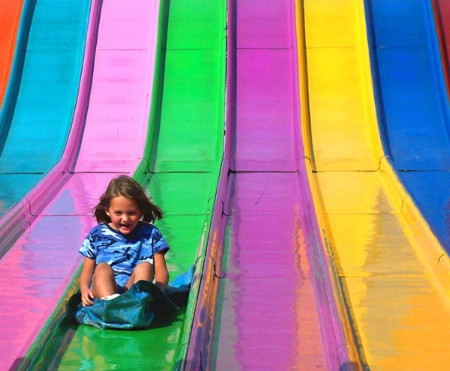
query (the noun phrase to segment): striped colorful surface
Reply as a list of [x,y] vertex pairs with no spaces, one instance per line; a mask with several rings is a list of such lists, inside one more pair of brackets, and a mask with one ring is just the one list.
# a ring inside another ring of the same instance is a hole
[[[368,42],[366,36],[366,21],[364,3],[351,1],[334,2],[322,1],[304,1],[306,45],[306,77],[308,82],[309,120],[312,143],[312,155],[315,184],[324,215],[324,223],[329,251],[334,257],[346,304],[362,365],[375,369],[427,369],[431,363],[436,369],[448,367],[443,344],[448,343],[449,327],[441,321],[448,315],[448,300],[437,285],[433,270],[425,259],[425,250],[432,248],[432,241],[424,239],[428,228],[421,216],[416,213],[414,203],[408,202],[407,195],[392,168],[389,161],[385,159],[379,138],[376,111],[374,95],[371,77]],[[396,76],[410,76],[409,85],[397,84],[392,86],[406,91],[395,95],[400,101],[417,83],[413,73],[409,74],[406,65],[399,70],[395,56],[390,67],[397,71]],[[379,14],[393,20],[391,27],[384,26],[381,30],[397,30],[401,27],[393,24],[406,14],[390,4],[384,3],[386,7]],[[406,139],[412,124],[403,121],[403,134]],[[417,34],[419,30],[409,20],[401,23],[412,27]],[[401,139],[402,134],[394,130],[389,132]],[[378,53],[387,53],[386,47],[379,47]],[[403,110],[408,116],[410,107],[403,106]],[[424,313],[437,313],[432,319]],[[374,38],[381,43],[380,37]]]
[[[30,42],[15,58],[9,81],[17,81],[15,89],[8,86],[2,113],[11,108],[18,119],[2,127],[4,142],[0,171],[4,180],[14,172],[13,191],[1,188],[4,216],[0,220],[2,276],[15,280],[0,280],[1,326],[13,335],[1,343],[0,368],[83,368],[132,367],[167,369],[261,369],[364,368],[390,370],[445,369],[450,365],[446,356],[450,327],[447,323],[450,286],[447,225],[448,91],[446,84],[447,6],[440,0],[382,2],[339,0],[228,1],[219,4],[204,0],[146,1],[93,0],[70,14],[84,14],[85,52],[83,68],[71,57],[70,72],[60,72],[61,79],[44,84],[39,67],[58,66],[44,60],[57,55],[82,57],[83,39],[73,33],[53,32],[56,41],[38,35],[42,23],[58,26],[65,13],[43,11],[55,1],[23,1],[30,26]],[[134,174],[167,213],[160,226],[172,247],[168,260],[172,277],[196,263],[196,276],[187,307],[169,326],[129,333],[57,325],[68,296],[76,288],[77,248],[93,222],[89,211],[111,177],[118,173]],[[53,101],[62,82],[79,87],[78,97],[67,87],[64,107],[45,108],[43,90]],[[45,123],[59,122],[58,130],[39,131],[49,139],[27,135],[39,115]],[[13,66],[22,58],[23,77],[18,79]],[[26,105],[32,94],[38,94],[40,104]],[[18,146],[27,137],[39,144]],[[25,82],[37,80],[28,94]],[[83,32],[83,21],[70,22]],[[55,45],[61,41],[65,46],[63,54]],[[6,29],[13,35],[14,21]],[[67,43],[68,33],[76,41]]]
[[61,158],[67,143],[78,93],[85,43],[90,1],[83,1],[78,4],[68,1],[55,2],[51,1],[30,1],[24,2],[17,44],[9,82],[0,116],[0,215],[3,215],[19,203],[30,190]]
[[[77,249],[93,224],[91,210],[111,178],[119,173],[133,174],[142,156],[148,124],[158,26],[159,1],[144,0],[126,4],[121,1],[92,1],[86,53],[77,105],[74,114],[72,132],[78,133],[78,137],[70,139],[76,144],[70,146],[71,153],[65,152],[57,172],[50,172],[46,179],[28,194],[27,202],[32,214],[35,207],[42,209],[38,216],[0,260],[0,271],[15,281],[13,287],[10,280],[0,281],[2,308],[9,308],[0,319],[2,328],[12,335],[10,339],[3,337],[1,347],[0,368],[7,368],[21,363],[23,368],[45,366],[55,361],[52,351],[39,352],[47,342],[51,344],[53,311],[65,305],[59,301],[66,300],[66,291],[79,267],[81,261]],[[91,138],[119,138],[124,147],[98,140],[94,147],[86,149],[80,143]],[[40,205],[49,191],[54,194],[46,204]],[[143,137],[140,142],[130,133],[140,133]],[[8,215],[14,220],[21,222],[21,215]],[[54,183],[60,184],[56,193],[51,189]],[[38,341],[28,350],[38,335]],[[121,119],[114,122],[110,116]]]

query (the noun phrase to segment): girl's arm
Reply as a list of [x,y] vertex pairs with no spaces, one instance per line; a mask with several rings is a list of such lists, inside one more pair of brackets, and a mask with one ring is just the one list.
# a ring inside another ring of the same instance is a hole
[[84,261],[83,266],[80,277],[80,283],[81,301],[83,306],[93,305],[92,299],[94,298],[94,295],[90,288],[90,286],[95,267],[95,260],[84,257]]
[[163,252],[159,252],[154,255],[155,278],[155,284],[164,292],[166,288],[169,280],[169,275],[166,263],[165,256]]

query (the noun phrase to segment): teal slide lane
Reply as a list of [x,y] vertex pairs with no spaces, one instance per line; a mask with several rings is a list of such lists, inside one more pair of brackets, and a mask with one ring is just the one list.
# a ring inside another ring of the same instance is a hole
[[61,158],[65,148],[72,123],[78,92],[84,52],[90,5],[90,0],[73,1],[69,0],[27,0],[24,4],[14,62],[4,104],[2,108],[0,122],[0,216],[2,216],[23,198]]

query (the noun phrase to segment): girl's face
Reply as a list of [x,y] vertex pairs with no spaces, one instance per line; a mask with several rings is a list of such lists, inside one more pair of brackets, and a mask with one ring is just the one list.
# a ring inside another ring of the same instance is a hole
[[106,211],[106,213],[111,219],[110,227],[120,232],[125,235],[131,233],[138,224],[141,216],[141,212],[137,203],[136,200],[131,199],[121,196],[111,198],[110,206]]

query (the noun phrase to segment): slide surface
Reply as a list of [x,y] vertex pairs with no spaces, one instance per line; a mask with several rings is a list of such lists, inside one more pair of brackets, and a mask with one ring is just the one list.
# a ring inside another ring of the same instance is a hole
[[[442,64],[437,31],[441,26],[434,21],[440,19],[445,20],[445,8],[439,17],[434,17],[431,2],[423,0],[412,3],[405,1],[398,1],[395,7],[386,7],[377,1],[370,4],[368,16],[372,18],[373,30],[373,56],[376,61],[374,72],[378,78],[378,102],[381,108],[380,119],[387,154],[413,199],[433,230],[448,255],[450,251],[450,230],[448,226],[450,197],[448,193],[450,182],[450,116],[449,93],[444,72],[448,73],[448,65]],[[395,26],[396,20],[400,14],[407,21]],[[443,57],[448,57],[446,48],[442,51]],[[443,24],[444,29],[450,26]]]
[[331,284],[327,270],[320,266],[323,259],[320,233],[314,220],[314,212],[304,163],[301,157],[303,151],[300,133],[300,123],[295,16],[295,2],[277,0],[260,2],[247,0],[228,2],[227,101],[226,148],[214,219],[202,286],[187,358],[192,369],[309,369],[317,368],[334,369],[349,367],[351,360],[345,351],[346,341],[334,303],[330,291]]
[[222,269],[224,277],[220,280],[210,360],[209,369],[291,369],[302,363],[306,368],[326,367],[327,361],[321,337],[318,304],[315,299],[311,270],[300,217],[302,207],[298,159],[301,152],[298,116],[299,109],[297,81],[294,2],[279,1],[236,1],[236,47],[228,55],[236,64],[234,87],[236,91],[234,100],[226,102],[235,112],[235,121],[226,123],[233,126],[232,151],[230,163],[229,197],[225,213],[230,216],[226,232],[227,238]]
[[2,216],[22,199],[41,178],[60,160],[67,143],[78,93],[85,43],[90,1],[84,0],[77,3],[67,0],[57,2],[49,0],[39,1],[32,0],[24,2],[18,36],[17,45],[8,85],[0,114],[0,216]]
[[[2,308],[7,308],[0,319],[2,329],[11,334],[10,338],[3,337],[1,341],[0,369],[16,368],[29,369],[40,365],[45,369],[50,369],[61,358],[52,351],[53,323],[65,308],[64,302],[75,286],[72,282],[81,262],[78,248],[94,223],[91,211],[110,179],[120,173],[134,174],[144,151],[153,79],[159,8],[159,2],[144,0],[126,4],[121,1],[92,1],[86,53],[81,86],[75,117],[84,123],[83,140],[95,140],[95,145],[86,149],[80,144],[73,149],[78,155],[79,162],[74,166],[69,161],[72,170],[61,175],[53,174],[52,182],[59,182],[59,177],[64,177],[63,185],[32,224],[13,245],[0,261],[0,271],[4,277],[14,277],[14,285],[7,279],[0,282]],[[37,187],[41,193],[46,193],[47,182]],[[116,145],[119,137],[123,147]]]
[[[326,232],[330,253],[333,255],[363,366],[372,369],[394,370],[407,369],[448,368],[449,361],[446,355],[450,328],[445,320],[449,314],[448,299],[438,287],[433,270],[428,265],[418,236],[426,228],[425,223],[408,224],[408,209],[402,210],[402,202],[407,194],[399,195],[400,183],[385,159],[381,145],[373,93],[365,17],[364,3],[360,1],[304,1],[304,18],[306,49],[306,73],[308,92],[309,125],[305,130],[311,133],[311,152],[316,190],[320,196],[317,211],[323,213],[323,226]],[[403,100],[404,92],[397,90],[411,78],[406,66],[397,69],[397,75],[405,78],[402,84],[390,84],[398,91],[385,99],[392,105],[391,98]],[[413,156],[404,156],[392,141],[401,138],[404,131],[389,131],[392,136],[390,142],[404,169]],[[392,15],[391,26],[381,30],[393,30],[392,37],[405,21],[400,10]],[[436,168],[445,164],[447,153],[439,159],[433,159]],[[410,117],[411,105],[395,111]],[[373,2],[392,9],[396,9],[391,2]],[[399,54],[391,57],[392,66],[398,67]],[[396,128],[404,128],[411,124],[403,119]],[[390,53],[386,48],[378,48],[378,53]],[[407,40],[405,36],[397,36],[396,41]],[[417,90],[406,84],[408,90]],[[404,152],[409,151],[405,141]],[[427,155],[431,162],[432,151]],[[422,161],[424,167],[428,161]]]
[[[74,117],[86,122],[75,146],[68,172],[62,171],[63,186],[0,261],[1,274],[15,279],[14,290],[9,282],[0,283],[0,301],[7,310],[0,318],[0,327],[15,335],[1,342],[0,368],[33,367],[72,369],[132,368],[153,369],[327,368],[408,369],[448,369],[449,307],[433,266],[427,260],[421,235],[427,227],[415,204],[446,246],[447,132],[448,97],[435,44],[430,47],[431,3],[420,0],[385,8],[381,2],[312,0],[229,1],[228,30],[224,2],[212,4],[209,0],[150,1],[92,0],[84,71]],[[196,274],[187,307],[168,323],[145,331],[102,331],[86,326],[54,326],[75,287],[79,264],[78,247],[94,222],[90,211],[111,178],[119,173],[134,175],[148,190],[167,215],[158,224],[172,247],[167,261],[172,279],[195,262]],[[228,36],[227,109],[225,113],[225,52],[226,32]],[[398,19],[405,16],[410,30],[398,28]],[[424,195],[429,183],[440,185]],[[68,142],[67,132],[54,140]],[[45,193],[46,181],[35,188]],[[399,86],[419,86],[398,92]],[[428,120],[435,120],[428,132]],[[417,144],[407,148],[404,141]],[[40,178],[51,166],[39,172]]]
[[[186,271],[195,263],[197,281],[201,276],[204,254],[223,148],[223,127],[225,68],[225,3],[219,4],[204,0],[193,3],[189,1],[164,2],[166,15],[160,19],[160,32],[167,37],[160,52],[159,68],[161,75],[155,78],[157,90],[153,97],[147,146],[142,163],[134,177],[149,190],[153,200],[162,207],[165,217],[157,223],[172,249],[167,253],[167,262],[171,278]],[[61,368],[79,368],[100,369],[104,367],[169,370],[183,368],[198,288],[194,284],[186,308],[163,323],[156,322],[153,328],[140,331],[109,331],[103,333],[94,328],[79,326],[60,363]],[[162,24],[165,16],[169,19],[165,28]]]

